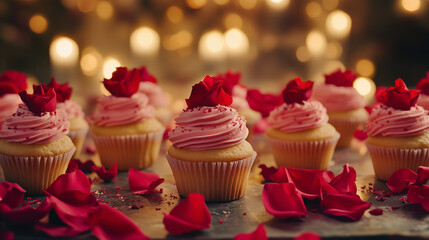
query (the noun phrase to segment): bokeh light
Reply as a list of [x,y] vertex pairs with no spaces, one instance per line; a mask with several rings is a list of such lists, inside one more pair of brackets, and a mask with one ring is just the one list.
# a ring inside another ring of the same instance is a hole
[[410,12],[414,12],[420,9],[421,3],[421,1],[419,0],[401,0],[401,5],[404,10]]
[[313,30],[307,35],[306,40],[306,44],[307,48],[312,55],[315,56],[320,56],[324,54],[326,50],[327,45],[327,41],[325,36],[320,32],[315,30]]
[[32,31],[39,34],[43,33],[47,30],[48,26],[48,22],[46,18],[43,15],[37,14],[31,17],[29,21],[29,26]]
[[112,73],[116,70],[116,68],[121,66],[119,61],[117,59],[113,58],[108,58],[104,61],[103,68],[103,72],[104,78],[109,79],[112,77]]
[[314,1],[310,2],[306,5],[306,14],[311,18],[316,18],[320,16],[322,12],[322,8],[320,4],[318,2]]
[[176,6],[171,6],[167,9],[166,14],[167,19],[171,22],[174,23],[181,22],[184,16],[182,9]]
[[266,0],[267,5],[272,9],[275,10],[282,10],[286,8],[289,4],[290,0]]
[[257,0],[239,0],[239,3],[242,8],[249,10],[255,8],[257,4]]
[[340,10],[335,10],[329,14],[326,20],[326,26],[327,32],[331,35],[335,37],[343,37],[347,36],[350,32],[352,23],[350,16],[346,13]]
[[87,75],[88,76],[92,76],[96,75],[99,71],[101,67],[101,61],[102,59],[100,54],[94,48],[90,47],[86,48],[82,51],[82,56],[80,62],[80,66],[82,70],[83,74]]
[[137,55],[148,56],[156,55],[158,53],[160,45],[160,38],[157,32],[151,28],[147,27],[140,27],[133,32],[130,37],[130,46],[133,53]]
[[96,9],[96,13],[99,18],[103,20],[107,20],[111,19],[114,13],[114,9],[111,3],[107,1],[103,1],[99,2]]
[[234,28],[229,30],[225,33],[225,42],[228,49],[228,53],[232,55],[241,55],[246,54],[249,48],[249,42],[248,38],[245,33],[238,29]]
[[366,77],[370,77],[374,75],[375,69],[373,62],[367,59],[362,59],[358,61],[356,65],[356,70],[359,75]]
[[223,34],[219,31],[215,30],[213,30],[202,35],[201,39],[199,41],[199,53],[202,58],[209,60],[219,60],[225,57],[225,45],[224,38]]
[[205,4],[206,6],[207,1],[208,0],[186,0],[187,3],[190,8],[197,9],[202,8]]
[[311,56],[306,46],[301,46],[297,48],[296,52],[296,56],[298,60],[298,61],[302,62],[306,62],[310,60]]
[[50,46],[50,56],[51,60],[54,64],[61,65],[68,65],[76,63],[78,58],[79,53],[79,49],[77,44],[75,41],[68,37],[56,37],[52,42]]

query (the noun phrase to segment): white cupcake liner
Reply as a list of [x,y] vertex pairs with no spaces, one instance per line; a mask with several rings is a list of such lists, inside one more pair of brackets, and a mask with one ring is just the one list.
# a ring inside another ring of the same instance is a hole
[[353,140],[355,130],[363,126],[366,121],[366,119],[341,119],[329,118],[329,123],[333,125],[335,128],[340,134],[340,139],[339,139],[337,144],[337,148],[348,147],[351,145],[351,141]]
[[52,156],[39,156],[35,157],[13,156],[2,154],[0,154],[0,164],[2,167],[6,181],[17,183],[22,187],[30,194],[35,195],[39,195],[43,193],[42,190],[45,190],[52,182],[56,180],[58,176],[65,173],[71,158],[75,151],[75,147],[72,150],[64,153]]
[[306,169],[319,169],[323,170],[328,168],[329,162],[331,161],[337,142],[340,137],[338,133],[335,137],[329,139],[313,141],[290,141],[280,140],[268,137],[268,141],[275,159],[277,166]]
[[76,150],[72,158],[79,158],[82,151],[82,148],[88,132],[89,128],[90,127],[88,127],[78,130],[69,131],[68,135],[71,139],[76,148]]
[[106,168],[111,168],[116,161],[119,170],[127,170],[130,168],[140,169],[152,165],[159,155],[160,147],[165,129],[164,128],[159,131],[145,134],[141,134],[120,136],[99,136],[91,132],[89,132],[95,144],[102,163]]
[[169,163],[173,173],[178,191],[180,195],[185,197],[192,193],[199,193],[204,195],[206,201],[211,202],[223,202],[235,200],[241,198],[244,194],[246,190],[249,173],[257,155],[255,151],[251,157],[240,160],[229,162],[191,162],[185,161],[172,157],[167,153],[165,155]]
[[408,168],[416,172],[417,172],[419,166],[429,166],[429,148],[413,149],[405,149],[384,147],[366,143],[369,152],[372,160],[375,173],[376,177],[381,180],[385,181],[389,180],[390,176],[397,170],[405,168]]

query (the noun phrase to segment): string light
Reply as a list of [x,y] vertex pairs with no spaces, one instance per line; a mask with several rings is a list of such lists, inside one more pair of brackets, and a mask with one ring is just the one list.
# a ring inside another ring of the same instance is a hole
[[53,64],[64,65],[69,65],[74,64],[77,62],[79,50],[78,46],[76,42],[70,38],[66,37],[56,37],[52,42],[50,46],[50,57],[53,63]]
[[43,15],[37,14],[31,17],[29,21],[29,26],[32,31],[38,34],[44,33],[47,29],[48,25],[48,21],[47,20]]
[[140,27],[133,32],[130,37],[130,45],[131,49],[135,54],[145,56],[151,56],[157,54],[159,50],[160,42],[160,38],[157,32],[151,28],[147,27]]
[[344,37],[348,35],[350,31],[352,22],[350,16],[346,13],[340,10],[335,10],[329,14],[326,20],[326,28],[329,34],[335,37]]

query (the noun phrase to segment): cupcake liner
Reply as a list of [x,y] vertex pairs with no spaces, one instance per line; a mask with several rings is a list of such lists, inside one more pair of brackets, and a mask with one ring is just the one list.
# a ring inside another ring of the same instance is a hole
[[79,158],[81,153],[84,142],[89,129],[89,127],[86,127],[86,128],[78,130],[69,131],[68,135],[71,139],[76,148],[76,150],[72,158]]
[[337,144],[337,148],[349,147],[354,137],[353,135],[356,129],[363,127],[363,126],[366,121],[366,119],[360,120],[362,119],[336,119],[330,118],[328,123],[332,124],[335,128],[340,134],[340,139],[339,139]]
[[165,155],[169,163],[173,173],[178,191],[180,195],[185,197],[192,193],[200,193],[204,196],[206,201],[211,202],[223,202],[235,200],[241,198],[245,192],[250,171],[256,157],[256,152],[251,157],[240,160],[229,162],[191,162],[185,161],[172,157],[167,153]]
[[268,141],[271,147],[272,152],[274,156],[277,166],[306,169],[319,169],[323,170],[328,168],[329,163],[332,158],[337,142],[341,135],[337,134],[336,136],[330,139],[321,140],[313,141],[290,141],[280,140],[268,137]]
[[120,136],[99,136],[92,133],[90,134],[95,144],[102,163],[106,168],[111,168],[116,161],[117,163],[118,170],[127,170],[130,168],[141,169],[150,166],[158,158],[163,135],[165,129],[164,128],[159,131],[145,134],[141,134]]
[[39,195],[43,193],[42,190],[46,189],[59,176],[65,173],[71,158],[75,151],[75,147],[72,150],[64,153],[52,156],[41,156],[33,157],[13,156],[0,154],[0,164],[2,167],[6,181],[17,183],[22,187],[30,194],[35,195]]
[[370,144],[366,142],[366,145],[370,154],[372,161],[376,177],[381,180],[385,181],[389,180],[390,176],[397,170],[405,168],[408,168],[416,172],[417,172],[419,166],[429,166],[429,148],[413,149],[405,149],[384,147]]

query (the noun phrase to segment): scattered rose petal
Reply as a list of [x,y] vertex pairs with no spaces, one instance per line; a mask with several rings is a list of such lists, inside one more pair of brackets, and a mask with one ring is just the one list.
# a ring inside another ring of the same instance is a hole
[[0,239],[5,240],[14,240],[15,238],[14,232],[10,231],[8,231],[3,229],[1,230],[0,231]]
[[140,75],[139,70],[134,68],[131,72],[125,67],[117,67],[113,73],[111,79],[104,79],[103,83],[105,87],[113,96],[120,97],[130,97],[138,91],[139,86],[141,79]]
[[330,185],[335,188],[338,192],[339,193],[347,194],[356,195],[357,191],[357,188],[355,183],[356,179],[356,173],[355,169],[347,164],[346,163],[343,167],[343,172],[334,178],[329,184]]
[[324,214],[337,216],[341,216],[346,217],[354,221],[358,221],[362,216],[366,210],[370,208],[371,204],[367,202],[361,200],[359,196],[355,195],[356,196],[345,194],[332,194],[326,196],[321,202],[321,207]]
[[256,229],[256,230],[250,233],[244,233],[238,234],[232,239],[235,240],[268,240],[268,239],[264,225],[260,224],[259,224]]
[[425,185],[420,185],[422,186],[410,186],[410,187],[407,194],[407,200],[409,203],[416,204],[421,204],[425,211],[429,212],[429,186]]
[[129,186],[131,191],[135,194],[147,194],[155,191],[156,187],[162,183],[164,182],[164,178],[159,178],[159,175],[154,173],[150,173],[142,172],[138,170],[130,168],[129,170],[128,177]]
[[387,183],[387,185],[390,189],[392,192],[397,193],[401,192],[405,189],[408,189],[411,185],[415,183],[417,178],[417,174],[413,171],[409,169],[399,169],[392,174]]
[[302,233],[302,234],[294,238],[294,240],[321,240],[321,238],[318,234],[311,232],[305,232],[307,233]]
[[144,234],[137,225],[121,212],[105,204],[101,204],[95,212],[91,214],[88,221],[91,226],[92,232],[98,239],[103,240],[135,239],[149,240],[150,238],[145,235]]
[[301,78],[297,77],[289,82],[286,86],[282,93],[283,99],[285,103],[290,104],[296,103],[303,104],[303,101],[307,100],[311,97],[314,83],[313,81],[309,81],[303,82]]
[[22,202],[24,198],[26,191],[16,183],[12,183],[5,181],[0,183],[0,204],[5,204],[7,205],[11,208],[15,208],[19,206]]
[[94,145],[89,145],[85,147],[85,149],[86,153],[91,154],[95,154],[97,151],[96,146]]
[[263,118],[257,122],[254,127],[253,130],[255,134],[261,134],[266,132],[266,131],[269,127],[270,126],[268,121],[267,118]]
[[417,178],[414,184],[415,185],[419,186],[425,184],[426,184],[429,179],[429,167],[421,166],[418,168],[417,177]]
[[288,182],[288,180],[285,167],[279,167],[278,169],[274,167],[269,167],[269,168],[264,164],[259,165],[259,167],[260,169],[261,167],[261,173],[266,181],[270,181],[278,183],[287,182]]
[[175,235],[179,235],[204,229],[209,228],[211,221],[211,216],[209,211],[206,205],[204,196],[198,193],[190,193],[187,198],[182,201],[175,207],[171,210],[170,214],[164,214],[163,222],[166,229],[169,233]]
[[262,201],[265,208],[267,212],[277,218],[283,219],[286,218],[300,218],[307,215],[307,210],[305,206],[300,192],[296,189],[295,184],[291,183],[268,183],[264,185],[262,193]]
[[97,174],[99,178],[105,181],[117,180],[116,179],[116,178],[118,171],[117,165],[116,161],[115,163],[107,172],[104,166],[101,167],[93,166],[93,171]]
[[287,172],[288,182],[295,184],[298,191],[300,191],[303,197],[312,200],[318,198],[323,198],[323,193],[337,193],[337,191],[325,181],[324,175],[322,170],[299,169],[293,168],[287,168]]
[[39,114],[43,112],[52,112],[56,110],[56,105],[57,103],[56,98],[56,94],[53,88],[49,88],[46,92],[40,85],[36,86],[34,84],[33,89],[34,93],[33,94],[29,94],[25,91],[20,91],[19,95],[21,99],[26,105],[30,111],[36,114]]
[[359,129],[356,129],[353,134],[354,138],[358,140],[359,141],[365,141],[368,137],[367,133],[363,130]]
[[219,78],[208,76],[206,76],[203,81],[201,81],[193,86],[190,97],[186,101],[188,108],[191,109],[197,107],[222,105],[227,106],[231,105],[232,101],[232,97],[224,91],[224,81]]
[[75,169],[78,169],[86,173],[90,173],[93,172],[94,166],[96,166],[92,160],[87,160],[86,162],[82,162],[78,159],[71,159],[67,170],[66,172],[71,172]]
[[0,215],[9,222],[13,223],[17,225],[30,226],[39,220],[47,215],[50,209],[50,205],[43,201],[38,207],[39,208],[34,208],[27,204],[23,204],[22,208],[13,209],[9,206],[5,204],[0,204]]
[[48,235],[52,237],[59,238],[63,238],[74,237],[81,234],[82,233],[86,231],[81,231],[65,226],[61,225],[57,225],[42,223],[36,223],[34,227],[36,229],[43,232]]
[[353,87],[353,84],[355,80],[357,77],[357,75],[350,70],[349,70],[342,72],[341,69],[339,69],[331,74],[325,75],[325,83],[328,84],[332,84],[337,86],[348,87]]
[[395,82],[395,87],[390,87],[384,92],[380,93],[380,99],[382,103],[389,107],[392,107],[396,109],[403,110],[408,110],[412,107],[416,105],[417,100],[419,96],[419,90],[409,90],[402,79],[398,78]]
[[326,170],[322,170],[321,174],[322,174],[323,179],[328,183],[332,181],[335,177],[334,173],[330,171]]
[[378,216],[383,214],[383,210],[381,209],[377,209],[379,208],[371,210],[369,212],[371,215]]
[[277,95],[266,93],[268,94],[264,94],[262,93],[257,89],[248,89],[246,98],[249,104],[250,108],[256,111],[261,113],[262,117],[264,118],[268,117],[270,112],[276,107],[281,105],[284,102],[281,95]]
[[23,73],[17,71],[11,70],[3,72],[0,76],[0,96],[7,94],[14,93],[18,93],[27,89],[27,76]]

